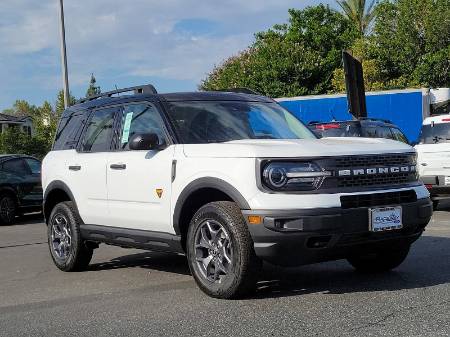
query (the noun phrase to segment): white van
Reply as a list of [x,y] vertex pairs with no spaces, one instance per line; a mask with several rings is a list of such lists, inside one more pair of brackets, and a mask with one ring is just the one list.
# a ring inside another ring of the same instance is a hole
[[450,198],[450,115],[447,114],[426,118],[423,123],[420,136],[419,144],[415,146],[418,156],[418,168],[420,178],[429,190],[432,197],[434,209],[437,207],[439,200]]

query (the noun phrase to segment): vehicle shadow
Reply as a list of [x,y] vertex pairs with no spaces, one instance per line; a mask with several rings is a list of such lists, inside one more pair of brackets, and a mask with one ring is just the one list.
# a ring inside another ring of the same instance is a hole
[[[374,291],[391,291],[407,289],[422,288],[450,283],[450,238],[431,236],[425,236],[413,245],[411,252],[406,261],[399,267],[392,272],[377,274],[364,274],[358,273],[344,260],[292,268],[284,268],[265,264],[260,276],[256,292],[247,299],[257,299],[296,296],[302,294],[319,293],[338,294]],[[153,252],[152,251],[118,257],[106,262],[89,265],[89,271],[106,270],[137,267],[185,275],[189,275],[190,273],[185,256]]]
[[138,267],[172,273],[175,273],[185,275],[190,275],[189,268],[185,256],[177,254],[153,252],[145,252],[118,257],[106,262],[98,263],[89,265],[89,271],[107,270]]
[[450,238],[444,237],[424,236],[413,245],[409,256],[403,264],[394,270],[386,273],[372,274],[358,273],[344,260],[299,267],[300,268],[282,268],[275,266],[266,266],[261,276],[257,292],[252,298],[284,297],[302,294],[318,293],[337,294],[373,291],[392,291],[427,287],[450,283]]

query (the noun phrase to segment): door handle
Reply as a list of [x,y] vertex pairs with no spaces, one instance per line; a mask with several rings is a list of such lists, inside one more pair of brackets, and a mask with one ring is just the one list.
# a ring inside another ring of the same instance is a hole
[[81,170],[81,166],[79,165],[71,165],[67,168],[69,168],[69,170],[73,171],[77,171]]
[[111,169],[116,170],[122,170],[126,169],[126,164],[111,164],[110,167]]

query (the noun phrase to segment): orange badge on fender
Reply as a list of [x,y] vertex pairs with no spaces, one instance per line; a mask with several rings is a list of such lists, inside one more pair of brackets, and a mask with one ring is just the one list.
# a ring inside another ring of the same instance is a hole
[[156,194],[157,194],[159,198],[161,198],[163,193],[163,189],[156,189]]

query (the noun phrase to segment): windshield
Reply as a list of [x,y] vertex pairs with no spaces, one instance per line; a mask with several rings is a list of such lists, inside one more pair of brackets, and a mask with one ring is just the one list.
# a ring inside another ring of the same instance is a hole
[[432,144],[444,142],[450,142],[450,123],[439,123],[441,124],[427,125],[423,125],[421,132],[420,139],[420,144]]
[[188,102],[169,102],[168,107],[168,112],[183,143],[190,144],[223,142],[235,140],[250,139],[316,139],[315,135],[293,115],[275,103],[268,103],[233,101],[190,101]]

